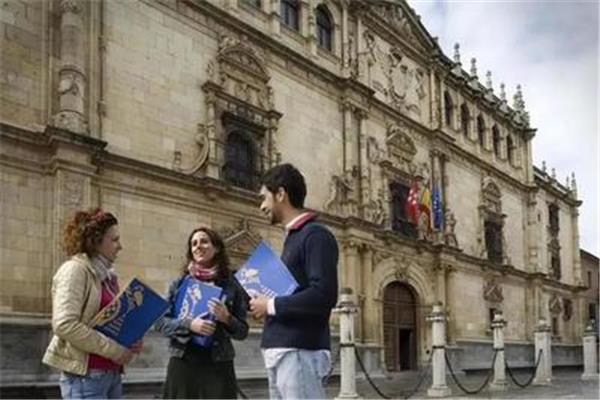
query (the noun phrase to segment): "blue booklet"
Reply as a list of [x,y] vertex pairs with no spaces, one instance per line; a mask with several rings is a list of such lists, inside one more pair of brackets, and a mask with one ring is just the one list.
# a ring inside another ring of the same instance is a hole
[[[209,300],[215,298],[224,301],[224,295],[221,287],[205,283],[188,275],[181,284],[176,297],[174,314],[176,319],[192,319],[199,317],[213,321],[215,320],[215,316],[209,311],[208,304]],[[212,344],[212,336],[193,334],[191,338],[192,342],[200,346],[207,347]]]
[[95,329],[126,347],[129,347],[137,341],[141,339],[147,331],[158,318],[161,317],[168,307],[168,303],[158,294],[147,285],[142,282],[138,279],[134,277],[119,294],[92,319],[91,325]]
[[299,286],[297,282],[286,266],[265,241],[261,241],[253,253],[234,275],[250,297],[260,294],[272,298],[278,296],[288,295],[293,293]]

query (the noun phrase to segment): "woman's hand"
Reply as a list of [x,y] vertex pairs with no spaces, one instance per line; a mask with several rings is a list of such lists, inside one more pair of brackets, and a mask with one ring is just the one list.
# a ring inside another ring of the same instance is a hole
[[217,321],[221,322],[227,325],[230,323],[231,315],[225,304],[219,300],[213,299],[209,299],[208,305],[210,312],[214,314]]
[[133,358],[135,354],[130,350],[128,348],[119,358],[112,360],[116,363],[120,365],[124,365],[129,363]]
[[135,354],[138,354],[142,352],[143,348],[143,341],[144,340],[140,339],[132,345],[132,346],[128,349]]
[[197,317],[192,320],[190,326],[190,330],[197,334],[208,336],[212,335],[215,332],[216,324],[212,321],[204,319],[201,317]]

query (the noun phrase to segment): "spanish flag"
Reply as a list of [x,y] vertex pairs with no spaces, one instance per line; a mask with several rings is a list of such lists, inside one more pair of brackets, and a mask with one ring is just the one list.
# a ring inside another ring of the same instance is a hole
[[419,206],[420,211],[426,218],[427,229],[431,229],[431,219],[430,215],[431,209],[431,192],[427,186],[424,186],[422,190]]

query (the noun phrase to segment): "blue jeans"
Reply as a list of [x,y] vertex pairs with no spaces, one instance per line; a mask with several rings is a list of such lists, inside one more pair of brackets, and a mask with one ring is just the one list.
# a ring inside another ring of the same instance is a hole
[[317,351],[298,349],[293,349],[285,352],[275,365],[267,368],[269,387],[269,395],[271,400],[288,399],[325,399],[325,391],[322,383],[322,379],[328,372],[330,365],[330,358],[322,351]]
[[62,399],[120,399],[122,396],[122,390],[121,375],[120,371],[106,370],[90,370],[86,376],[81,376],[65,372],[62,372],[59,380]]

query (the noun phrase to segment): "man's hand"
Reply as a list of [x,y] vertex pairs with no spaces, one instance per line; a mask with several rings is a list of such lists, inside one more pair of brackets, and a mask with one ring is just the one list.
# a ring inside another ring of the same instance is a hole
[[267,314],[267,306],[269,299],[268,297],[259,295],[255,297],[250,300],[250,313],[255,319],[260,320],[264,318]]

